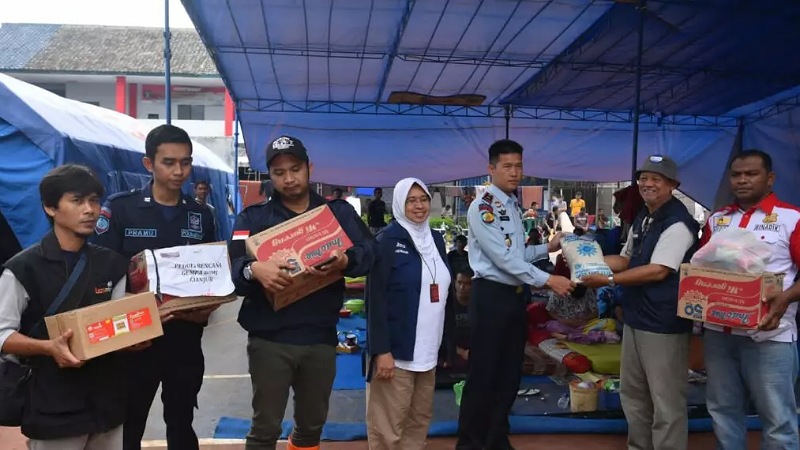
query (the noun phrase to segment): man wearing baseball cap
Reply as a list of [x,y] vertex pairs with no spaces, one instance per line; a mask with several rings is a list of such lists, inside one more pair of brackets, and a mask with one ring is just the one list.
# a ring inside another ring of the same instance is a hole
[[621,285],[625,287],[622,304],[624,327],[622,347],[620,398],[628,424],[628,449],[681,450],[687,448],[688,430],[687,404],[689,339],[692,326],[691,322],[676,316],[678,298],[679,268],[682,263],[688,262],[698,246],[699,225],[683,204],[671,194],[680,184],[677,164],[667,156],[654,155],[647,158],[636,173],[638,188],[645,205],[634,221],[626,243],[620,255],[604,258],[613,272],[614,276],[591,275],[583,279],[584,284],[594,287]]
[[[270,201],[248,207],[238,215],[229,247],[232,264],[232,272],[237,294],[245,297],[237,320],[248,333],[247,349],[253,393],[253,419],[245,448],[249,450],[264,449],[274,450],[281,435],[281,425],[291,387],[294,392],[294,411],[295,424],[287,449],[319,449],[320,436],[327,417],[329,399],[336,370],[336,328],[344,295],[344,276],[356,277],[366,275],[373,264],[377,249],[370,232],[350,204],[341,199],[328,202],[309,188],[309,182],[313,169],[306,148],[298,138],[281,136],[271,142],[266,152],[267,166],[274,190]],[[285,270],[292,268],[288,264],[271,261],[259,261],[247,254],[244,242],[249,237],[327,203],[354,246],[346,251],[334,253],[334,260],[318,268],[308,269],[312,274],[324,276],[332,272],[341,274],[342,279],[275,312],[264,291],[274,294],[283,290],[294,281]]]

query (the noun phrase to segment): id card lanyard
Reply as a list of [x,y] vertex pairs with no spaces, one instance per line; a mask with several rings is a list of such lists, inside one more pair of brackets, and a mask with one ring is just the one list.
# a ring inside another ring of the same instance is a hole
[[440,301],[438,284],[436,283],[437,267],[435,257],[433,263],[433,271],[430,267],[420,252],[420,257],[425,267],[431,276],[432,278],[432,282],[429,287],[430,291],[430,299],[431,303],[437,303]]

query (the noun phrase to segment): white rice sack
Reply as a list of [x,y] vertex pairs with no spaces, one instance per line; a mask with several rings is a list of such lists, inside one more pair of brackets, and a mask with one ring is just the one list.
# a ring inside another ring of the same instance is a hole
[[579,236],[572,234],[568,234],[563,237],[561,242],[562,252],[570,270],[572,280],[577,281],[585,276],[595,274],[606,276],[611,276],[612,272],[604,260],[602,251],[600,245],[593,239],[587,235]]
[[691,259],[690,263],[696,266],[742,273],[758,274],[764,272],[770,260],[772,250],[769,244],[758,239],[753,232],[746,229],[736,227],[714,233],[708,243],[698,250]]

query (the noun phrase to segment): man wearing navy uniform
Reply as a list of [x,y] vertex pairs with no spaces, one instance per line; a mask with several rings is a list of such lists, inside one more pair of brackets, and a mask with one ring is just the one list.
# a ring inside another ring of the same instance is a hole
[[336,328],[344,295],[344,276],[355,277],[365,275],[373,265],[377,252],[377,243],[352,206],[340,198],[326,203],[354,246],[343,252],[335,251],[333,260],[320,267],[307,269],[313,274],[324,276],[332,272],[341,274],[341,278],[332,284],[314,292],[277,311],[269,303],[264,290],[272,294],[279,292],[294,281],[283,269],[290,269],[291,265],[269,261],[257,261],[246,252],[245,240],[250,236],[279,225],[301,214],[326,204],[325,199],[310,189],[309,182],[313,169],[305,147],[300,140],[289,136],[279,136],[267,148],[267,167],[275,190],[269,201],[248,207],[237,216],[229,249],[232,262],[232,274],[237,294],[245,297],[237,320],[248,333],[247,349],[253,393],[253,420],[245,445],[245,450],[274,450],[282,431],[281,427],[291,387],[293,392],[295,425],[286,448],[290,450],[318,450],[322,429],[327,417],[332,386],[336,371]]
[[517,199],[514,194],[523,175],[522,146],[513,140],[500,140],[490,146],[488,170],[493,180],[481,199],[472,202],[467,213],[469,228],[469,263],[475,273],[469,312],[472,329],[470,341],[470,366],[461,402],[457,450],[507,450],[512,448],[508,439],[509,426],[508,416],[520,384],[527,325],[523,292],[526,285],[546,286],[561,295],[569,295],[575,284],[563,277],[550,275],[536,268],[532,263],[549,257],[549,253],[560,249],[560,233],[547,244],[526,247],[524,227]]
[[[95,229],[96,236],[95,243],[112,249],[129,258],[144,250],[213,242],[215,235],[214,220],[210,209],[180,191],[192,171],[192,144],[187,132],[175,126],[163,125],[152,130],[145,139],[146,155],[143,159],[144,166],[152,175],[152,181],[144,188],[111,196],[103,207]],[[161,383],[168,448],[172,450],[198,450],[198,440],[192,426],[197,399],[204,371],[204,359],[201,346],[202,331],[214,307],[188,312],[175,312],[164,318],[164,337],[154,340],[152,347],[131,357],[129,367],[129,395],[126,420],[123,429],[125,450],[140,450],[147,419],[156,391]]]

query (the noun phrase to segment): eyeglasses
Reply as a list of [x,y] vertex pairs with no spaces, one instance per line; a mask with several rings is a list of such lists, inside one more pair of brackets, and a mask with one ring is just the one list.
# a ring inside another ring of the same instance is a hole
[[407,206],[412,204],[417,205],[415,204],[425,205],[429,203],[430,202],[430,198],[426,196],[422,196],[424,197],[419,197],[417,198],[413,197],[407,198],[406,202],[405,203]]

